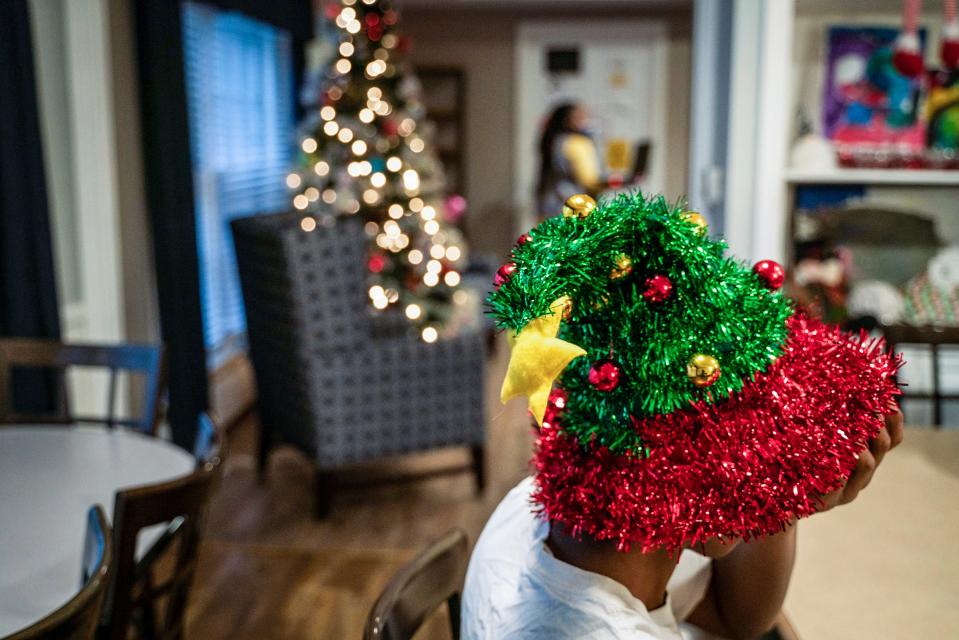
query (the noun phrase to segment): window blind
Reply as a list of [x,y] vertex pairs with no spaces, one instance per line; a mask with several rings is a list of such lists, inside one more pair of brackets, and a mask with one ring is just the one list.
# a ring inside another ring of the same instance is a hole
[[183,38],[195,199],[196,225],[204,337],[211,369],[245,345],[245,320],[230,227],[232,219],[287,208],[288,198],[284,180],[292,159],[294,131],[293,110],[294,91],[290,37],[285,31],[237,13],[223,11],[208,5],[189,2],[182,4]]

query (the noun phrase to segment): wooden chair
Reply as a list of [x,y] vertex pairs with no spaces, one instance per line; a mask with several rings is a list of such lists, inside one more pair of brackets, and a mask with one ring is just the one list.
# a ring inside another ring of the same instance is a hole
[[[154,640],[177,640],[183,636],[183,618],[194,574],[204,512],[214,487],[221,464],[220,446],[210,446],[194,473],[186,477],[163,483],[124,490],[117,493],[114,512],[115,550],[115,574],[103,620],[100,638],[108,640],[127,640],[132,629],[136,637]],[[142,529],[165,523],[166,529],[141,558],[137,560],[137,536]]]
[[959,328],[951,327],[917,326],[903,325],[890,325],[880,328],[886,339],[890,350],[895,351],[897,345],[906,343],[928,345],[931,351],[932,369],[931,380],[932,392],[912,392],[907,387],[903,389],[902,399],[930,400],[933,405],[933,425],[938,429],[942,424],[943,402],[947,400],[959,400],[959,393],[943,393],[941,388],[940,363],[941,347],[947,345],[959,346]]
[[83,563],[81,574],[81,589],[73,599],[45,618],[27,628],[9,636],[4,640],[92,640],[95,635],[103,601],[108,585],[111,557],[111,534],[102,508],[98,504],[88,511]]
[[467,535],[459,529],[454,529],[432,544],[393,577],[375,603],[368,618],[364,633],[365,640],[409,640],[424,622],[445,600],[448,606],[452,639],[458,640],[460,633],[460,598],[469,557]]
[[[118,426],[130,427],[138,431],[151,434],[155,431],[159,410],[159,401],[165,374],[165,359],[161,345],[90,345],[68,344],[53,341],[17,338],[2,338],[0,342],[0,423],[23,422],[51,422],[66,423],[75,422],[104,424],[111,428]],[[106,416],[89,416],[75,415],[70,411],[66,389],[66,369],[77,366],[104,368],[110,370]],[[18,412],[13,405],[12,378],[14,370],[32,370],[51,372],[55,380],[56,406],[53,413],[41,414]],[[145,375],[145,401],[142,414],[138,417],[126,419],[116,417],[115,410],[118,373],[122,371],[139,372]]]

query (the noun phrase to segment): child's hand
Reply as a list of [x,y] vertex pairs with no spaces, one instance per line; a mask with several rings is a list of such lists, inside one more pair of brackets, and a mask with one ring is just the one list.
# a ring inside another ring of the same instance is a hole
[[822,498],[823,506],[820,511],[826,511],[836,506],[847,504],[856,498],[860,491],[868,485],[876,469],[882,461],[887,452],[900,444],[903,438],[903,416],[897,407],[895,412],[884,417],[885,426],[879,433],[860,454],[859,461],[845,485]]

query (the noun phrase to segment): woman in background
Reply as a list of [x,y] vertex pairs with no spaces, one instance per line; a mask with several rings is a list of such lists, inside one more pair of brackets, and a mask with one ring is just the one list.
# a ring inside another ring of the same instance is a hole
[[597,147],[587,130],[588,114],[584,108],[574,103],[562,103],[555,108],[548,119],[539,143],[540,169],[536,197],[540,218],[559,214],[565,200],[574,194],[586,193],[594,197],[607,187],[607,182],[603,179]]

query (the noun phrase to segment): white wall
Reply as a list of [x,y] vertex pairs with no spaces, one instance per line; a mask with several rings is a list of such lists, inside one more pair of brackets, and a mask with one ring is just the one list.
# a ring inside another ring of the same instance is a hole
[[517,101],[512,88],[517,29],[521,21],[572,18],[586,21],[624,18],[655,21],[663,24],[668,36],[666,47],[667,66],[666,127],[669,148],[665,158],[663,189],[670,194],[685,194],[687,178],[691,43],[691,14],[687,6],[668,11],[643,11],[625,5],[614,10],[591,11],[584,4],[578,9],[566,5],[556,10],[522,10],[506,4],[484,9],[472,5],[453,12],[409,6],[402,14],[400,26],[413,40],[412,59],[414,63],[432,66],[456,66],[465,69],[468,86],[467,104],[466,195],[471,205],[469,226],[473,250],[494,252],[504,258],[515,239],[515,177],[518,172],[514,158],[516,149],[525,146],[529,151],[526,162],[535,163],[535,140],[521,140],[516,137],[513,122]]
[[464,157],[465,195],[470,205],[468,230],[473,251],[505,252],[515,239],[510,226],[513,173],[512,75],[513,41],[511,26],[502,20],[463,21],[447,13],[421,15],[408,12],[402,16],[403,31],[411,36],[413,43],[412,62],[426,66],[454,66],[464,69],[467,84],[466,107],[466,145]]
[[[76,342],[153,341],[159,336],[155,285],[143,185],[134,43],[130,0],[30,0],[34,41],[42,140],[49,195],[63,339]],[[72,403],[79,412],[102,411],[105,378],[78,375],[71,386]]]

